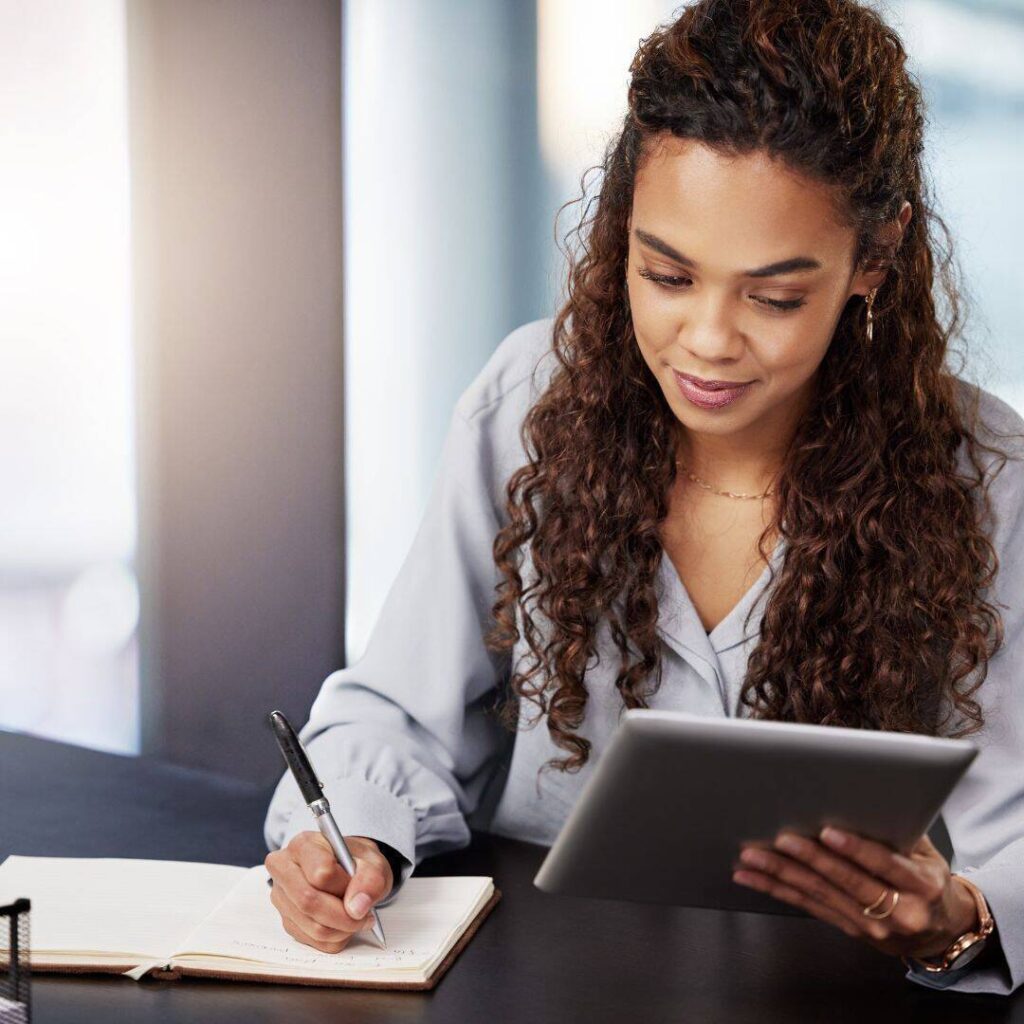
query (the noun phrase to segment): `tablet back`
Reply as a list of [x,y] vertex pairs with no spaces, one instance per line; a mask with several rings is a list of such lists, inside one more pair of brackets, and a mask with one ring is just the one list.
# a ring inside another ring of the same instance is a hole
[[909,734],[740,719],[718,719],[677,712],[629,708],[537,873],[535,886],[552,893],[701,907],[801,915],[806,912],[733,882],[731,876],[743,842],[770,844],[782,828],[814,837],[826,823],[874,838],[906,853],[929,828],[949,794],[978,752],[972,742]]

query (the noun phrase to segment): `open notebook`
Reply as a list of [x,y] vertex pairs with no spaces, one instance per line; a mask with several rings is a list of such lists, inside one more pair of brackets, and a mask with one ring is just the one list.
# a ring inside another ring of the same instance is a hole
[[124,973],[136,979],[155,972],[159,978],[198,975],[239,980],[350,987],[432,989],[500,898],[491,877],[409,877],[394,902],[379,911],[389,948],[382,949],[370,933],[357,933],[339,954],[326,954],[295,941],[285,932],[269,896],[267,869],[172,861],[9,856],[0,866],[0,905],[22,896],[31,899],[31,968],[36,971]]

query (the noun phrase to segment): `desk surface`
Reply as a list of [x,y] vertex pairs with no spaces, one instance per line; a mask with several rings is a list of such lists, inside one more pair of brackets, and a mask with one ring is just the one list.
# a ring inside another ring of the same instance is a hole
[[[41,975],[32,980],[36,1024],[87,1024],[109,1020],[256,1024],[346,1022],[555,1022],[690,1021],[764,1024],[814,1022],[1001,1021],[1024,1022],[1024,999],[932,992],[906,981],[896,962],[814,920],[552,897],[531,886],[546,848],[478,833],[470,848],[426,861],[417,874],[492,874],[505,896],[434,991],[422,993],[316,989],[191,979],[136,983],[120,977],[71,978]],[[262,819],[269,794],[237,782],[152,761],[107,754],[0,732],[0,854],[151,857],[252,865],[263,860]],[[45,813],[35,796],[46,792]]]

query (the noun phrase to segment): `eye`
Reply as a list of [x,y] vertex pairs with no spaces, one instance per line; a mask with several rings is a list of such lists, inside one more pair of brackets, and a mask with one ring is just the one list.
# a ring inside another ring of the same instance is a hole
[[680,288],[684,284],[692,283],[691,279],[684,277],[669,276],[658,274],[641,267],[637,271],[640,276],[670,290],[675,290]]
[[[651,281],[663,288],[672,291],[682,290],[686,285],[692,284],[691,278],[662,275],[640,267],[637,272],[643,278]],[[784,300],[776,300],[761,296],[751,296],[752,299],[760,304],[782,311],[791,311],[804,305],[806,300],[802,299]]]

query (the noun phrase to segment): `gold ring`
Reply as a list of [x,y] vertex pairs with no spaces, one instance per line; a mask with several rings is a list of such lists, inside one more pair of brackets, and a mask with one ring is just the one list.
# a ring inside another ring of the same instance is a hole
[[876,910],[885,900],[890,891],[888,888],[883,888],[882,892],[876,900],[868,906],[861,908],[864,915],[874,919],[884,919],[891,915],[898,903],[900,895],[898,890],[892,890],[892,901],[888,909],[881,913],[875,913]]

